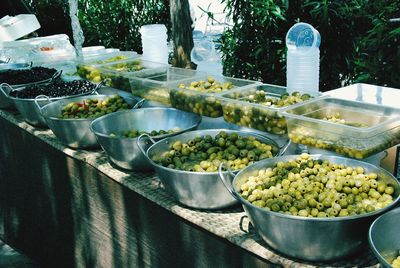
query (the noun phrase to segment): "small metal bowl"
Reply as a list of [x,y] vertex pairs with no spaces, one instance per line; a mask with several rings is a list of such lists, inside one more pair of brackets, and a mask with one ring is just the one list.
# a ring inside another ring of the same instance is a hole
[[[48,104],[40,108],[41,114],[46,121],[48,126],[59,139],[65,145],[75,149],[80,148],[94,148],[98,147],[97,140],[95,134],[91,131],[90,126],[91,122],[96,118],[68,119],[64,119],[60,118],[62,108],[66,105],[72,102],[78,102],[89,99],[93,99],[104,100],[113,95],[91,95],[89,96],[84,96],[59,100]],[[123,97],[126,102],[135,108],[137,108],[142,102],[138,102],[133,98]]]
[[208,130],[200,130],[187,132],[182,134],[164,139],[154,144],[147,150],[146,155],[158,175],[166,190],[181,203],[189,207],[199,209],[218,209],[228,207],[238,203],[229,193],[225,188],[223,184],[218,177],[218,172],[194,172],[178,170],[165,167],[154,162],[151,157],[162,152],[169,150],[169,146],[176,141],[180,141],[185,142],[196,137],[206,135],[216,136],[219,132],[224,131],[228,133],[237,133],[241,136],[255,136],[259,141],[273,145],[278,151],[277,156],[284,151],[272,140],[264,136],[248,132],[223,129],[212,129]]
[[347,158],[334,156],[314,155],[310,155],[314,159],[318,159],[327,160],[332,163],[341,164],[348,166],[362,166],[366,172],[375,172],[381,178],[395,187],[395,198],[392,204],[384,208],[368,213],[352,216],[328,218],[313,218],[289,215],[271,211],[258,207],[254,205],[242,197],[239,193],[240,186],[248,177],[258,173],[259,170],[264,168],[273,167],[276,163],[281,161],[286,162],[298,157],[298,155],[288,155],[264,160],[247,167],[239,172],[234,178],[233,182],[227,178],[226,173],[220,173],[220,178],[234,198],[238,200],[242,205],[252,224],[257,232],[270,247],[288,256],[309,261],[330,261],[342,258],[357,252],[367,243],[367,235],[369,226],[375,218],[394,207],[399,203],[400,185],[396,178],[386,170],[364,162]]
[[388,268],[392,267],[391,264],[400,254],[400,229],[399,225],[400,219],[400,208],[396,208],[384,214],[375,220],[372,224],[369,229],[368,238],[369,244],[372,251],[376,257],[383,268]]
[[[94,120],[91,125],[91,129],[95,134],[99,143],[107,154],[111,162],[122,168],[130,170],[147,170],[151,169],[151,165],[138,147],[136,142],[137,138],[117,137],[110,137],[111,133],[117,134],[127,130],[134,129],[149,132],[155,130],[170,130],[176,128],[181,129],[175,133],[156,136],[151,137],[155,140],[158,140],[185,132],[196,128],[201,121],[201,116],[194,114],[185,112],[172,108],[143,108],[138,110],[130,110],[118,112],[112,114],[106,115]],[[147,150],[150,143],[144,140],[141,145]]]

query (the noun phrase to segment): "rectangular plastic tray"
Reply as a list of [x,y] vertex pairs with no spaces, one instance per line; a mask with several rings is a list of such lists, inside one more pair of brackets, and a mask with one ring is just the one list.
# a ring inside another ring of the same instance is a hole
[[174,87],[178,82],[186,80],[196,76],[197,72],[193,70],[167,66],[162,68],[146,70],[141,72],[138,72],[130,76],[129,77],[132,94],[139,97],[144,98],[151,101],[155,101],[166,105],[170,105],[170,88]]
[[[244,127],[255,129],[277,135],[283,135],[287,133],[287,126],[285,118],[278,113],[291,106],[289,105],[282,106],[282,103],[278,106],[271,103],[272,102],[259,103],[251,102],[250,99],[255,97],[258,92],[262,91],[265,93],[265,97],[269,99],[279,100],[284,94],[288,94],[286,88],[287,87],[267,84],[264,84],[244,89],[234,90],[228,93],[222,94],[221,102],[225,121]],[[293,100],[300,101],[300,97],[291,97]],[[320,93],[315,93],[314,97],[320,96]]]
[[[219,117],[223,115],[220,97],[222,94],[234,89],[240,90],[249,87],[253,87],[258,84],[262,84],[260,82],[248,80],[233,78],[222,76],[216,76],[198,71],[195,77],[176,84],[175,87],[171,88],[170,95],[171,105],[176,108],[201,115],[211,117]],[[213,79],[217,82],[223,84],[228,83],[233,85],[232,89],[227,90],[214,93],[208,93],[191,89],[186,89],[191,87],[192,83],[203,82],[207,83],[209,79]]]
[[[383,151],[388,148],[400,143],[400,109],[391,107],[328,97],[323,97],[304,104],[296,105],[282,112],[287,120],[289,137],[293,142],[331,151],[353,158],[362,159],[372,155]],[[331,116],[336,114],[345,121],[340,123],[324,120],[327,116]]]

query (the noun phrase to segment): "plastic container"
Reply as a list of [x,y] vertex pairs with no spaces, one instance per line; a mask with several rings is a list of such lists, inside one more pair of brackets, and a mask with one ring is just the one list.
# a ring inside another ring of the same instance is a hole
[[150,24],[148,25],[143,25],[140,29],[141,36],[142,40],[143,54],[143,59],[154,62],[158,62],[168,64],[168,55],[167,30],[164,24]]
[[170,88],[174,87],[179,81],[184,81],[192,77],[196,76],[197,72],[193,70],[171,67],[167,66],[159,69],[153,69],[140,72],[136,73],[129,77],[131,87],[133,95],[152,101],[158,102],[166,105],[170,105]]
[[[225,121],[244,127],[255,129],[277,135],[283,135],[287,133],[287,126],[285,118],[279,113],[292,105],[290,104],[284,106],[276,105],[271,101],[278,101],[284,96],[288,95],[286,87],[266,84],[262,84],[255,87],[244,89],[236,89],[222,95],[221,102]],[[294,101],[298,102],[307,101],[307,96],[314,97],[322,95],[318,93],[304,95],[300,91],[300,96],[296,97],[289,97]],[[256,96],[260,96],[260,93],[266,96],[257,100]]]
[[197,66],[197,70],[211,73],[215,75],[223,75],[223,68],[220,55],[218,51],[216,50],[214,42],[210,39],[198,34],[195,36],[198,38],[193,37],[194,45],[193,49],[191,51],[191,59]]
[[[294,105],[281,113],[286,117],[288,128],[288,135],[292,142],[330,151],[353,158],[362,159],[381,152],[391,147],[400,143],[400,109],[384,106],[371,104],[328,97],[324,97],[315,99],[303,104]],[[333,121],[326,120],[327,117],[331,117],[333,115],[337,118]]]
[[[197,72],[196,77],[177,83],[176,86],[171,89],[170,94],[171,105],[176,108],[209,117],[219,117],[223,115],[222,110],[221,101],[220,99],[222,94],[226,93],[230,90],[236,89],[240,90],[248,87],[252,87],[262,83],[255,81],[227,77],[223,76],[216,76],[201,72]],[[194,83],[198,83],[202,81],[208,82],[210,78],[219,83],[224,84],[228,83],[232,85],[232,88],[224,91],[216,92],[204,92],[186,88],[190,87]]]
[[94,66],[91,66],[91,74],[92,81],[104,81],[106,85],[112,87],[120,89],[126,91],[131,92],[132,90],[130,79],[134,73],[152,69],[164,68],[168,66],[162,63],[145,61],[139,58],[121,61],[116,63],[112,63]]
[[287,86],[288,92],[300,91],[305,92],[319,92],[319,47],[321,39],[318,31],[309,24],[305,23],[297,23],[290,28],[286,36],[287,56]]
[[8,15],[0,19],[0,42],[12,41],[27,35],[35,31],[41,27],[35,15],[31,14],[22,14],[14,17]]
[[99,82],[102,81],[98,79],[98,67],[106,64],[114,63],[122,61],[131,60],[141,57],[135,52],[131,51],[119,51],[117,52],[113,52],[100,55],[86,57],[81,61],[77,63],[77,69],[78,75],[85,79],[90,80],[94,82]]

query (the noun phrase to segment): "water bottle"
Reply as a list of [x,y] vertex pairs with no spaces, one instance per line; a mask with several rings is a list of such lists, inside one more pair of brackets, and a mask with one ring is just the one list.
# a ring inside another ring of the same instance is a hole
[[290,28],[286,36],[287,56],[287,89],[289,93],[296,91],[315,93],[319,91],[319,60],[320,56],[319,47],[321,40],[320,33],[309,24],[305,23],[297,23]]
[[142,41],[143,55],[143,59],[148,61],[157,62],[161,63],[168,64],[168,51],[167,34],[167,30],[164,24],[150,24],[148,25],[143,25],[140,29],[141,37]]
[[191,59],[197,66],[197,70],[210,73],[214,75],[222,75],[223,69],[220,55],[215,47],[215,43],[211,40],[203,35],[198,32],[200,31],[194,31],[193,36],[194,46],[191,52]]

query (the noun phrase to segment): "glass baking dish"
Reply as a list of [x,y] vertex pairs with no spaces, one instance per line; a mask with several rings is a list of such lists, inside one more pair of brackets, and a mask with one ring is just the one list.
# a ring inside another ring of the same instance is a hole
[[285,116],[287,120],[289,138],[294,142],[318,148],[327,150],[353,158],[363,159],[400,143],[400,109],[379,105],[341,99],[330,97],[316,98],[307,103],[296,105],[280,113]]
[[290,94],[287,93],[286,87],[267,84],[257,85],[257,86],[244,89],[234,90],[228,93],[222,94],[221,103],[225,121],[244,127],[255,129],[277,135],[283,135],[287,133],[287,126],[285,118],[278,113],[296,103],[303,102],[321,95],[320,93],[311,94],[298,92]]
[[260,82],[248,80],[233,78],[222,76],[216,76],[201,72],[197,72],[195,77],[176,84],[175,87],[171,88],[170,97],[171,105],[176,108],[201,115],[215,118],[223,115],[220,97],[222,94],[234,89],[240,90],[260,84]]

